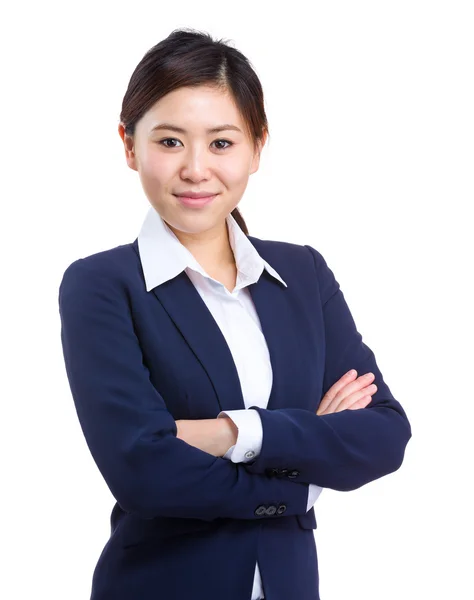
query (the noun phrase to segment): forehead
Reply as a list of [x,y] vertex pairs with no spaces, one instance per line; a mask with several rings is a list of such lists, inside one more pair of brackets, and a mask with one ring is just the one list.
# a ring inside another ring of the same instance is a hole
[[187,131],[203,131],[207,132],[219,125],[227,124],[243,131],[245,125],[232,97],[228,92],[207,86],[183,87],[169,93],[155,103],[142,118],[143,124],[148,131],[163,123],[171,123]]

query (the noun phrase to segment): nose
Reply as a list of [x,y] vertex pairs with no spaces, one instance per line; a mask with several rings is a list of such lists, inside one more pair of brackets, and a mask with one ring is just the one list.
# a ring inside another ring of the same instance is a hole
[[183,163],[181,169],[181,177],[184,179],[189,179],[194,181],[198,181],[209,178],[212,165],[212,158],[211,153],[204,148],[195,148],[183,153]]

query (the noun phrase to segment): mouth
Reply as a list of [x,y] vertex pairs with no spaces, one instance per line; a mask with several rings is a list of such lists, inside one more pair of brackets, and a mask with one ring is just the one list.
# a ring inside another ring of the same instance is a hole
[[208,196],[200,197],[195,197],[181,196],[175,195],[179,202],[185,206],[198,208],[208,204],[212,202],[216,198],[218,194]]

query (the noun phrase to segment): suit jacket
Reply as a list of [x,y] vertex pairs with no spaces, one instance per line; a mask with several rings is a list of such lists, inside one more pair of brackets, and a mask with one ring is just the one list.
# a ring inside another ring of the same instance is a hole
[[[260,566],[266,600],[319,600],[317,556],[313,532],[316,527],[314,508],[306,512],[308,483],[343,491],[352,490],[399,469],[412,431],[406,414],[385,383],[373,352],[362,340],[335,276],[320,253],[310,246],[248,237],[261,256],[274,266],[288,284],[286,288],[264,270],[258,282],[249,286],[269,349],[273,372],[273,385],[267,408],[251,407],[259,412],[264,430],[261,452],[251,463],[237,463],[210,455],[177,438],[176,419],[213,419],[223,410],[245,409],[235,363],[219,328],[185,271],[147,293],[136,241],[77,260],[66,269],[59,288],[62,345],[67,373],[80,424],[90,451],[116,502],[111,513],[111,533],[94,570],[91,600],[205,599],[250,600],[256,559]],[[360,373],[374,372],[377,390],[367,408],[319,416],[315,412],[326,391],[352,367]]]

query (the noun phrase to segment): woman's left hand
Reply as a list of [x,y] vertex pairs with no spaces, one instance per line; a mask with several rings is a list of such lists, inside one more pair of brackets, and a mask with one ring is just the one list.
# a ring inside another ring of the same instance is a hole
[[229,418],[189,420],[176,420],[177,432],[176,437],[195,447],[216,457],[223,457],[229,448],[236,443],[238,430],[233,421]]

